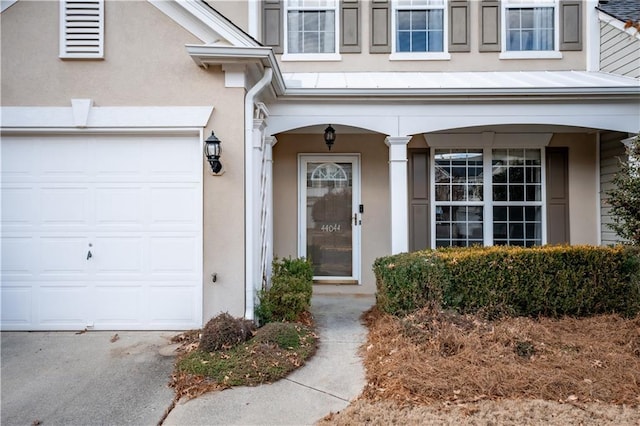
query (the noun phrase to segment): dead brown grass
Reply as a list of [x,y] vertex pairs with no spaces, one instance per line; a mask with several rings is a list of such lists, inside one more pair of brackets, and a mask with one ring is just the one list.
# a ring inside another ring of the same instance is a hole
[[491,323],[477,316],[461,315],[430,308],[401,319],[382,314],[374,308],[365,315],[370,331],[364,358],[368,381],[363,396],[371,401],[384,400],[406,403],[427,404],[440,401],[473,402],[489,399],[535,399],[576,402],[604,402],[612,404],[640,404],[640,318],[626,319],[613,315],[579,319],[571,318],[555,319],[506,318]]
[[580,319],[573,318],[551,319],[511,318],[489,321],[478,315],[462,315],[432,308],[428,308],[401,319],[380,313],[374,306],[363,318],[369,329],[368,340],[362,354],[367,373],[367,384],[361,398],[340,413],[330,414],[319,425],[397,424],[408,425],[428,424],[449,425],[518,425],[522,424],[569,425],[587,425],[640,424],[640,317],[625,319],[614,314]]

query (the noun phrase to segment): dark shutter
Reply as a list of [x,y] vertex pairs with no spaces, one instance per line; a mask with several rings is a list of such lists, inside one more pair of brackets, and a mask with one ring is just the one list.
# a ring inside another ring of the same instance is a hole
[[469,30],[470,26],[469,17],[469,1],[463,0],[453,0],[449,2],[449,52],[470,52],[470,41]]
[[415,251],[429,248],[430,244],[429,233],[430,228],[429,217],[429,158],[427,150],[416,150],[409,150],[409,173],[410,177],[409,182],[409,215],[410,223],[409,230],[410,234],[409,245],[409,251]]
[[360,40],[361,36],[361,29],[360,24],[361,20],[360,15],[360,0],[342,0],[340,7],[340,23],[341,27],[340,38],[340,53],[361,53],[361,44]]
[[547,223],[547,240],[548,244],[562,244],[570,242],[569,211],[568,167],[568,148],[564,147],[546,149]]
[[370,0],[371,8],[370,12],[371,20],[370,24],[371,29],[370,48],[370,53],[391,53],[391,36],[390,32],[391,20],[391,6],[389,0]]
[[582,50],[582,25],[581,2],[582,1],[569,0],[560,2],[560,51],[578,51]]
[[263,0],[262,4],[263,4],[262,40],[264,45],[273,47],[274,53],[283,53],[283,11],[282,2],[279,0]]
[[501,30],[501,18],[500,2],[493,0],[483,0],[480,4],[480,11],[479,15],[480,21],[479,25],[480,29],[479,52],[497,52],[501,51],[501,40],[500,36]]

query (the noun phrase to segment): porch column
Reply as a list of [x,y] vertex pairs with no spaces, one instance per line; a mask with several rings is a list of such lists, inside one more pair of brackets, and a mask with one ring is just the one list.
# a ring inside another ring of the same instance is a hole
[[266,218],[267,222],[267,246],[265,256],[266,254],[266,281],[264,284],[269,288],[272,269],[274,238],[274,224],[273,220],[274,216],[273,189],[273,148],[276,144],[277,140],[275,136],[265,136],[265,153],[267,186],[268,188],[267,195],[266,208],[267,214]]
[[408,197],[407,144],[411,140],[411,136],[402,136],[398,137],[388,136],[385,140],[386,145],[389,146],[389,165],[390,187],[391,241],[391,253],[394,254],[408,251],[408,231],[409,227],[408,218]]
[[246,167],[250,167],[252,171],[250,175],[251,179],[247,181],[246,185],[248,205],[246,207],[247,211],[246,236],[246,274],[247,286],[246,290],[245,319],[253,319],[257,298],[257,293],[262,285],[260,261],[262,244],[260,240],[261,218],[261,187],[264,139],[263,134],[266,125],[265,118],[258,110],[254,119],[251,135],[251,145],[250,161]]

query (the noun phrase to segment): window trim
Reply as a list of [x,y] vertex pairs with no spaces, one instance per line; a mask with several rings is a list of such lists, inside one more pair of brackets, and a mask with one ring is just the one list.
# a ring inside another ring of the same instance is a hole
[[[553,0],[553,3],[541,3],[534,0],[523,2],[510,2],[510,0],[503,0],[500,5],[502,18],[500,23],[501,39],[501,50],[499,55],[499,59],[562,59],[563,55],[560,49],[560,4],[559,0]],[[536,7],[548,7],[553,8],[554,18],[554,42],[553,50],[536,51],[532,50],[522,51],[513,51],[507,50],[507,11],[510,9],[535,8]]]
[[[448,6],[449,0],[443,0],[442,6],[432,6],[434,5],[418,6],[412,5],[399,7],[398,0],[392,0],[391,13],[391,53],[388,60],[450,60],[451,56],[448,50],[449,42],[449,8]],[[440,52],[397,52],[397,10],[430,10],[432,9],[443,9],[443,50]]]
[[[293,7],[289,0],[284,1],[282,25],[283,25],[283,53],[281,57],[281,61],[341,61],[340,46],[340,0],[334,0],[334,7],[306,6]],[[335,36],[334,45],[335,51],[332,53],[289,53],[288,11],[327,11],[334,10],[334,38]]]
[[[471,149],[483,151],[483,242],[483,246],[494,246],[493,234],[494,228],[493,208],[494,204],[492,193],[493,188],[492,169],[492,150],[497,149],[539,149],[541,154],[541,202],[524,201],[515,203],[512,205],[525,206],[541,206],[541,245],[547,244],[547,207],[546,148],[551,138],[552,134],[493,134],[489,132],[480,134],[454,134],[430,135],[426,136],[429,148],[429,192],[428,196],[430,213],[429,228],[429,242],[431,248],[436,248],[436,242],[435,157],[435,150],[440,149]],[[449,202],[449,204],[462,205],[471,205],[467,202]],[[504,202],[496,202],[495,205],[504,205]]]

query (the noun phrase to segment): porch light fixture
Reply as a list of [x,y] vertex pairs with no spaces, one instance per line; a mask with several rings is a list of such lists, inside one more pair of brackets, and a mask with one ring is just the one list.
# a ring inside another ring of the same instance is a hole
[[222,164],[219,159],[220,159],[222,149],[221,148],[221,142],[215,135],[213,131],[212,131],[210,136],[205,140],[205,154],[209,163],[210,163],[212,173],[217,174],[222,170]]
[[331,150],[331,148],[334,143],[336,136],[335,129],[330,125],[325,129],[324,134],[324,140],[329,150]]

